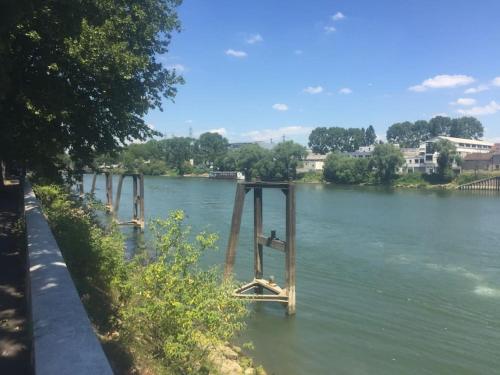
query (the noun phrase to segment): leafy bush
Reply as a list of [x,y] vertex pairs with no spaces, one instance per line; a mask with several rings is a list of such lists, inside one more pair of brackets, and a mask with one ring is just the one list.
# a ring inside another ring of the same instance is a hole
[[[243,319],[246,314],[245,303],[232,297],[235,285],[230,281],[222,281],[218,268],[201,269],[197,263],[204,251],[215,248],[217,235],[208,233],[200,233],[190,242],[190,230],[184,225],[184,212],[178,211],[172,212],[167,220],[155,220],[151,228],[154,235],[153,251],[155,257],[148,256],[146,252],[138,255],[127,264],[124,259],[124,238],[114,226],[105,230],[98,225],[92,202],[88,201],[85,205],[71,199],[66,190],[56,185],[33,187],[40,200],[87,311],[102,337],[108,337],[110,332],[117,332],[119,351],[111,360],[117,366],[123,366],[124,356],[132,357],[138,367],[152,366],[155,373],[200,373],[210,367],[207,358],[209,352],[229,339],[244,326]],[[116,372],[129,372],[130,369]]]
[[108,329],[114,322],[113,314],[116,309],[116,304],[118,299],[117,286],[122,283],[125,276],[124,245],[123,238],[119,231],[112,228],[106,231],[98,225],[91,207],[81,205],[77,202],[71,200],[66,190],[57,185],[34,186],[37,196],[42,204],[44,212],[47,216],[51,227],[76,286],[85,303],[86,307],[95,323]]
[[190,230],[183,224],[185,214],[181,211],[173,211],[166,220],[155,220],[151,229],[155,236],[155,248],[157,256],[152,258],[145,255],[138,257],[130,264],[129,277],[124,286],[125,301],[121,313],[124,330],[130,343],[146,348],[150,356],[162,359],[163,363],[176,373],[200,373],[206,364],[206,357],[212,348],[228,340],[243,327],[242,318],[247,314],[243,302],[232,297],[233,284],[229,282],[222,282],[218,268],[202,269],[198,266],[199,259],[205,250],[214,249],[217,238],[216,234],[201,233],[196,236],[194,241],[189,241]]
[[323,172],[325,180],[342,184],[357,184],[369,181],[370,175],[370,168],[369,161],[364,158],[354,158],[337,153],[331,153],[326,159]]

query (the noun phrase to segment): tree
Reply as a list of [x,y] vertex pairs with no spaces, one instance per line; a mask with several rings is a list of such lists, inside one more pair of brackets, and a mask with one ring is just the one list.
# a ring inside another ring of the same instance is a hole
[[176,94],[176,85],[182,83],[182,79],[159,63],[158,56],[166,52],[173,31],[180,30],[176,10],[180,0],[150,0],[130,3],[116,0],[56,1],[38,1],[32,0],[30,10],[15,19],[2,34],[2,40],[8,39],[8,45],[2,47],[2,65],[9,66],[9,82],[0,96],[0,133],[0,159],[23,160],[32,165],[53,163],[57,155],[66,152],[75,160],[88,163],[93,155],[111,151],[131,140],[143,140],[156,133],[142,119],[150,108],[161,108],[162,97],[171,98]]
[[390,126],[387,131],[386,136],[388,142],[398,144],[402,147],[418,147],[414,140],[413,131],[413,124],[409,121],[401,123],[396,123]]
[[217,158],[224,156],[227,151],[228,147],[228,143],[227,139],[217,133],[207,132],[200,135],[199,139],[195,142],[195,153],[200,162],[204,163],[208,165],[213,164]]
[[331,153],[326,159],[323,171],[323,174],[326,181],[334,182],[344,184],[357,184],[368,181],[370,172],[370,162],[365,158],[355,158],[340,154],[341,153]]
[[244,145],[238,152],[237,163],[237,169],[241,170],[245,175],[246,179],[251,180],[251,178],[259,173],[255,171],[255,167],[260,160],[268,159],[271,155],[271,151],[265,149],[256,144]]
[[363,128],[353,128],[331,127],[330,128],[322,127],[315,128],[311,133],[309,137],[309,145],[314,153],[325,154],[332,151],[350,152],[355,151],[361,146],[366,145],[372,145],[376,138],[373,126],[369,126],[366,132]]
[[437,175],[442,182],[451,180],[452,176],[452,168],[453,162],[457,161],[458,156],[456,152],[456,148],[450,141],[446,140],[441,140],[433,144],[434,151],[438,152],[437,163]]
[[484,128],[480,121],[473,117],[460,117],[462,118],[453,119],[451,124],[449,136],[453,137],[473,139],[480,139],[483,135]]
[[320,127],[313,129],[309,136],[309,140],[308,144],[314,153],[325,155],[330,151],[330,135],[329,130],[325,127]]
[[423,120],[416,121],[415,123],[407,122],[394,124],[389,127],[386,134],[387,140],[391,143],[397,143],[402,147],[417,147],[424,142],[439,135],[472,139],[480,139],[483,135],[483,127],[480,121],[472,117],[464,117],[453,119],[441,116],[436,116],[428,122]]
[[257,162],[254,168],[256,173],[264,180],[283,180],[285,181],[296,178],[296,169],[298,164],[307,154],[306,148],[292,141],[280,142],[270,153],[267,153],[264,158]]
[[374,144],[376,140],[376,134],[373,126],[371,125],[369,125],[365,132],[364,141],[364,146],[369,146]]
[[429,121],[429,132],[431,137],[435,137],[440,135],[444,135],[445,136],[450,134],[451,127],[452,121],[449,117],[440,116],[436,116]]
[[166,163],[176,169],[178,174],[181,175],[185,174],[187,166],[189,160],[193,158],[194,154],[194,139],[187,137],[174,137],[169,139],[163,140],[159,142],[163,157]]
[[387,183],[391,182],[397,176],[397,169],[404,164],[405,160],[401,151],[391,144],[380,144],[375,146],[371,160],[375,175],[380,182]]

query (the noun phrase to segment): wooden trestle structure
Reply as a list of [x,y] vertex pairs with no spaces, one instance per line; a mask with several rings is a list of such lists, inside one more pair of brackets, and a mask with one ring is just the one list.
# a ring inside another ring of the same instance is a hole
[[[144,228],[144,182],[144,174],[121,174],[119,178],[116,195],[114,209],[114,215],[116,219],[120,225],[133,225],[142,229]],[[133,205],[133,216],[131,220],[123,222],[119,222],[117,219],[117,214],[118,214],[121,196],[122,187],[125,177],[132,177],[133,187],[132,201]]]
[[494,177],[478,180],[465,184],[459,186],[458,189],[463,190],[485,190],[500,191],[500,176],[495,176],[497,177]]
[[[254,301],[278,302],[286,305],[288,315],[295,314],[295,280],[296,270],[295,266],[296,250],[295,238],[296,234],[295,203],[295,187],[293,183],[283,182],[278,183],[260,182],[239,182],[237,186],[231,226],[231,230],[227,249],[224,275],[227,277],[231,275],[233,270],[240,230],[245,197],[248,192],[253,189],[254,193],[254,279],[250,282],[237,289],[234,293],[235,297],[247,299]],[[263,235],[263,190],[268,188],[279,189],[284,193],[286,201],[286,211],[285,215],[286,225],[286,240],[282,241],[276,237],[276,231],[271,231],[269,238]],[[263,279],[263,250],[264,246],[283,252],[285,256],[285,287],[281,288],[272,280]]]

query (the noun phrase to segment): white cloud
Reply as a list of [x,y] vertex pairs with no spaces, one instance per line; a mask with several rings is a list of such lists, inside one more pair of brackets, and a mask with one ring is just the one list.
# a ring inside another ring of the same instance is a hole
[[344,94],[347,95],[352,93],[352,90],[349,88],[341,88],[339,91],[340,94]]
[[227,134],[227,130],[224,128],[215,128],[217,129],[212,129],[207,132],[212,133],[216,133],[221,135],[222,136],[226,136]]
[[278,111],[287,111],[289,109],[287,105],[285,104],[279,103],[277,103],[273,105],[272,108]]
[[336,31],[336,28],[332,26],[325,26],[324,29],[325,33],[328,34],[332,33]]
[[492,81],[491,84],[494,86],[500,86],[500,75],[499,77],[495,77]]
[[246,40],[247,43],[250,44],[255,44],[263,41],[263,39],[261,35],[259,34],[251,34]]
[[294,50],[294,52],[296,55],[300,55],[303,54],[303,51],[299,49],[295,49],[297,50]]
[[463,115],[473,116],[477,116],[493,114],[499,111],[500,111],[500,104],[496,103],[495,101],[491,101],[490,103],[484,106],[479,106],[473,107],[469,109],[461,109],[457,110],[457,112]]
[[450,103],[452,105],[467,106],[471,106],[476,104],[476,99],[472,98],[459,98],[455,101]]
[[307,87],[303,90],[303,91],[309,94],[318,94],[322,92],[324,90],[322,86],[318,86],[314,87],[311,86]]
[[247,57],[247,53],[243,51],[240,51],[232,49],[229,49],[225,51],[225,53],[226,55],[238,58],[243,58]]
[[336,21],[341,20],[345,18],[345,15],[343,13],[339,12],[336,13],[336,14],[331,17],[333,21]]
[[466,94],[474,94],[485,91],[489,90],[489,87],[486,85],[483,84],[476,87],[469,88],[463,92]]
[[468,85],[476,81],[473,77],[462,75],[438,75],[434,77],[424,80],[421,84],[409,87],[409,91],[421,92],[429,90],[427,89],[447,88],[451,88],[461,86]]
[[313,127],[303,126],[289,126],[275,129],[270,129],[256,130],[248,132],[242,134],[242,136],[252,141],[268,141],[271,139],[277,141],[281,139],[283,135],[287,138],[304,138],[304,136],[308,136],[313,129]]
[[180,64],[173,64],[166,67],[170,70],[174,70],[178,73],[182,73],[186,71],[186,67],[184,65]]

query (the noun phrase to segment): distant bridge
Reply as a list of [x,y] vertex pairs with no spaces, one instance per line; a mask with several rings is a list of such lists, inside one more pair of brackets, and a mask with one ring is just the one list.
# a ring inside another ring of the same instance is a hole
[[463,190],[493,190],[500,191],[500,176],[496,176],[498,177],[494,177],[477,180],[469,183],[458,186],[458,189]]

